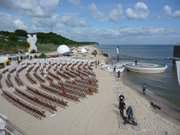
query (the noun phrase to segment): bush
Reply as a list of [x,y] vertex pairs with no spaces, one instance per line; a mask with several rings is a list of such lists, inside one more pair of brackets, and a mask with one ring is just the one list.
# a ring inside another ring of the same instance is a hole
[[47,58],[47,55],[45,53],[41,53],[39,56],[39,58]]

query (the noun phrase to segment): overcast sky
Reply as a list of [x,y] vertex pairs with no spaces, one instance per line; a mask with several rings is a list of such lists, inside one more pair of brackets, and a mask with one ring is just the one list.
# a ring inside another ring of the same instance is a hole
[[174,44],[180,41],[180,0],[0,0],[0,30],[4,30],[13,31],[16,29],[24,29],[30,32],[38,32],[36,31],[48,32],[52,31],[72,39],[82,41],[94,41],[106,44]]

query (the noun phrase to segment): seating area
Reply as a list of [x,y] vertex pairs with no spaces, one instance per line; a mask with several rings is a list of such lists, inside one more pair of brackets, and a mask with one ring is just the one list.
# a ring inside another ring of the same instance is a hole
[[98,92],[98,81],[96,80],[96,76],[93,70],[93,67],[95,62],[86,60],[79,59],[75,59],[63,57],[63,58],[39,59],[35,59],[30,61],[26,60],[21,63],[22,64],[15,65],[10,66],[4,69],[0,70],[0,89],[3,97],[12,104],[36,118],[40,119],[48,117],[49,113],[55,113],[60,108],[64,109],[68,107],[68,102],[80,102],[80,99],[85,98],[89,95],[93,95],[93,94]]

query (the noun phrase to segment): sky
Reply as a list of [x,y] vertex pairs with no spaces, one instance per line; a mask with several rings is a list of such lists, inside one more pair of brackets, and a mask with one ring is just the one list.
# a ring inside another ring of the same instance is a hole
[[13,31],[17,29],[23,29],[29,32],[54,32],[77,41],[92,41],[104,44],[164,44],[169,45],[173,44],[180,43],[180,0],[0,0],[0,30],[9,31]]

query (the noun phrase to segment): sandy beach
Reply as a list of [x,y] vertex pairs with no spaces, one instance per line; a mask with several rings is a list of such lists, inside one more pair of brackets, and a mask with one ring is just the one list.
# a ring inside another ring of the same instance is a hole
[[[5,114],[13,123],[27,134],[29,135],[36,134],[42,134],[47,135],[51,134],[56,135],[62,134],[61,135],[96,135],[101,134],[105,135],[120,134],[128,135],[135,134],[143,134],[147,135],[150,134],[163,135],[167,133],[173,135],[178,135],[180,132],[180,126],[173,123],[160,116],[160,115],[153,112],[148,101],[140,96],[134,91],[128,87],[124,85],[121,81],[117,81],[113,76],[106,72],[96,68],[95,72],[99,81],[99,92],[82,100],[78,103],[70,103],[69,108],[59,110],[56,115],[42,120],[38,120],[7,102],[4,98],[0,97],[0,103],[1,113]],[[134,110],[135,117],[139,125],[136,127],[128,125],[123,125],[123,121],[119,114],[118,107],[118,94],[124,94],[126,98],[127,105],[131,105]]]
[[[80,102],[69,102],[68,107],[64,109],[59,107],[58,110],[54,115],[50,115],[44,119],[40,120],[19,109],[11,104],[0,95],[0,113],[6,115],[11,122],[23,131],[26,135],[40,135],[38,134],[47,135],[102,135],[121,135],[119,134],[128,135],[179,135],[180,131],[180,125],[169,120],[159,114],[154,112],[148,100],[143,97],[131,88],[124,84],[122,80],[118,80],[111,73],[104,71],[99,67],[94,69],[98,82],[98,93],[92,95],[80,100]],[[123,120],[120,116],[118,105],[118,96],[122,93],[125,97],[126,106],[131,105],[133,109],[134,113],[138,126],[126,125],[123,124]],[[97,56],[98,59],[101,60],[102,56]]]

